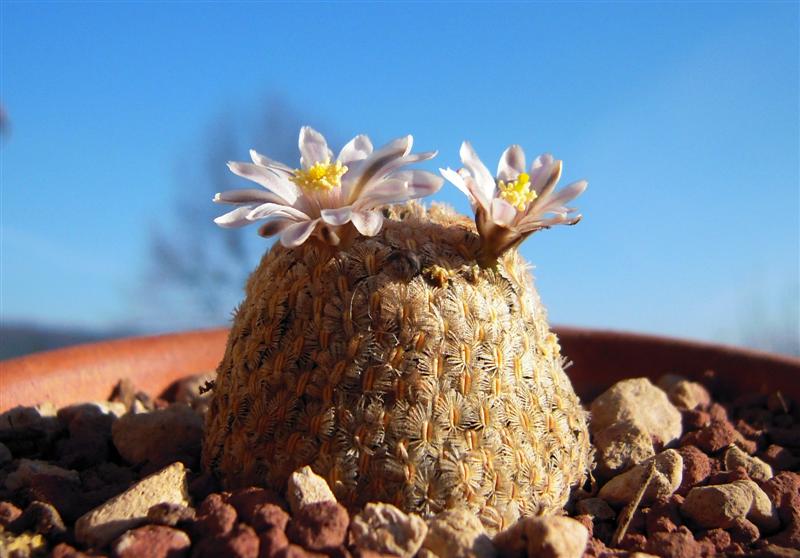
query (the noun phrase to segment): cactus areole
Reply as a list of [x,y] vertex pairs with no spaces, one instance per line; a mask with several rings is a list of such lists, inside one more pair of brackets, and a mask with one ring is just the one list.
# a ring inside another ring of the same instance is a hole
[[587,186],[582,180],[555,193],[562,163],[544,154],[526,171],[523,151],[515,145],[505,151],[494,179],[467,142],[461,147],[463,170],[442,169],[441,174],[468,195],[476,215],[474,221],[436,203],[428,209],[413,200],[438,191],[444,180],[426,171],[402,169],[405,165],[432,157],[434,153],[411,154],[411,135],[374,150],[367,136],[354,137],[335,160],[320,133],[304,127],[300,132],[301,168],[294,170],[252,151],[253,164],[231,163],[231,170],[267,188],[219,193],[214,201],[236,205],[234,210],[216,220],[221,226],[240,226],[264,219],[260,234],[281,236],[248,280],[245,298],[235,313],[225,354],[217,372],[204,440],[203,465],[230,487],[255,484],[283,490],[290,473],[306,464],[326,479],[340,501],[355,508],[369,501],[384,501],[426,516],[457,506],[469,506],[489,529],[497,530],[525,515],[556,512],[564,506],[571,488],[585,480],[592,458],[586,415],[563,369],[565,362],[517,245],[531,232],[557,224],[574,224],[580,217],[564,205]]

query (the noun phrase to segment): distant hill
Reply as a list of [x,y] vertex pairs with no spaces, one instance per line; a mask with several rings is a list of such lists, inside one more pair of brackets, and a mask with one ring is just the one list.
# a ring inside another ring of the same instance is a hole
[[35,352],[59,348],[77,344],[134,335],[134,331],[126,330],[98,331],[88,329],[21,323],[3,323],[0,327],[0,360],[24,355]]

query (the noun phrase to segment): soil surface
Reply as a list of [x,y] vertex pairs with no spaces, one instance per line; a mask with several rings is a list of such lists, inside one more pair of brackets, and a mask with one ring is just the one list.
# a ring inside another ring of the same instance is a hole
[[164,400],[139,391],[127,380],[121,381],[109,402],[87,402],[63,408],[17,408],[0,415],[0,556],[222,557],[321,556],[475,556],[630,557],[653,555],[681,558],[716,556],[800,557],[800,406],[779,394],[743,394],[731,402],[714,399],[718,378],[709,371],[702,385],[674,376],[662,378],[656,386],[643,379],[621,382],[588,406],[599,422],[592,426],[597,465],[593,479],[575,490],[563,518],[521,521],[490,534],[473,518],[451,512],[426,521],[386,505],[348,511],[316,485],[313,473],[299,474],[288,495],[254,487],[228,492],[199,470],[202,430],[208,395],[200,394],[210,376],[186,378]]

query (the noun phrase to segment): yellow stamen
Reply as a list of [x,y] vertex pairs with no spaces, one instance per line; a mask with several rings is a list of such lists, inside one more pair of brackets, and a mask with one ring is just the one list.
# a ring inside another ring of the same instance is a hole
[[296,169],[291,180],[302,189],[308,191],[327,192],[341,185],[341,177],[347,172],[348,167],[339,162],[331,163],[328,158],[323,162],[318,162],[307,169]]
[[500,191],[500,196],[514,206],[517,210],[522,211],[533,201],[537,198],[537,193],[531,189],[530,176],[524,172],[519,174],[515,180],[506,184],[503,180],[498,181],[498,187]]

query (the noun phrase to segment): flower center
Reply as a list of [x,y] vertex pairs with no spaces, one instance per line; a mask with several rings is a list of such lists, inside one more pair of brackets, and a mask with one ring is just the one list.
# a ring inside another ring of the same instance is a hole
[[530,176],[524,172],[519,174],[515,181],[506,183],[500,179],[498,182],[498,187],[500,191],[500,196],[512,205],[519,211],[523,211],[531,202],[537,198],[537,193],[531,189]]
[[341,185],[341,177],[347,172],[348,167],[339,162],[331,163],[328,158],[323,162],[318,162],[307,169],[296,169],[291,180],[303,190],[320,192],[325,191],[329,191]]

